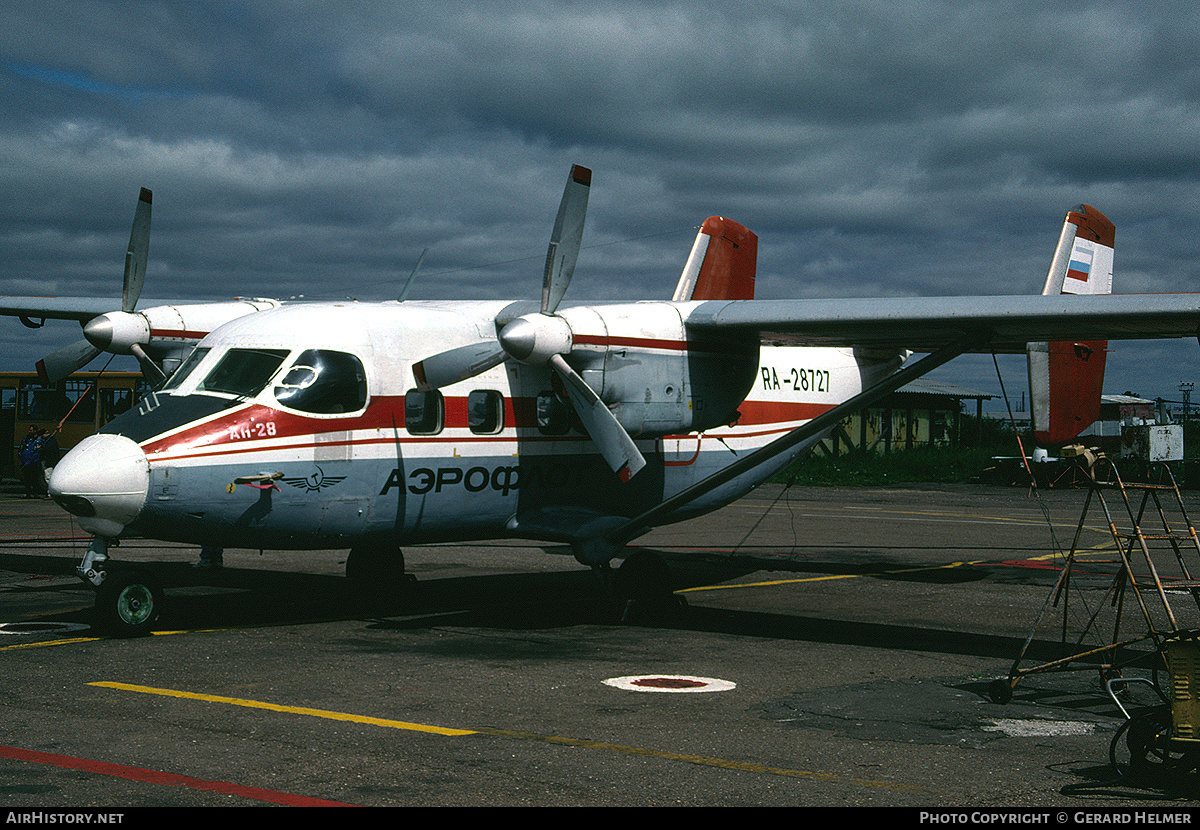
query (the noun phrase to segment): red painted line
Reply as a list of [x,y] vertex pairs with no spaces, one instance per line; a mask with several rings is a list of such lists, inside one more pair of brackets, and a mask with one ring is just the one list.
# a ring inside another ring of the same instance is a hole
[[673,351],[685,351],[695,347],[689,341],[643,337],[592,335],[579,334],[574,336],[573,342],[581,344],[607,347],[622,346],[636,348],[668,350]]
[[[1013,567],[1060,572],[1064,569],[1063,565],[1040,560],[1003,560],[999,564]],[[1088,569],[1086,561],[1076,560],[1076,564],[1073,566],[1072,573],[1081,576],[1097,576],[1104,577],[1114,575],[1103,570]]]
[[0,756],[16,760],[49,765],[166,786],[179,786],[231,795],[288,806],[314,807],[319,806],[357,806],[339,802],[223,782],[195,778],[157,771],[61,755],[21,749],[13,747],[0,746]]
[[1004,560],[998,564],[1014,567],[1018,567],[1041,570],[1046,570],[1061,571],[1062,567],[1051,563],[1035,560]]
[[190,339],[199,340],[206,336],[211,332],[182,330],[151,329],[151,337],[155,339]]

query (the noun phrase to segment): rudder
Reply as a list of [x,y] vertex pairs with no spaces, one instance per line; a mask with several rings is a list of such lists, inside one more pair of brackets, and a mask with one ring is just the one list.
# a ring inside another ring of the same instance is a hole
[[[1051,343],[1030,343],[1027,347],[1033,431],[1038,442],[1045,445],[1066,443],[1092,424],[1099,416],[1108,341],[1063,341]],[[1115,225],[1094,207],[1079,205],[1068,212],[1043,291],[1044,295],[1069,294],[1109,294],[1112,290]]]

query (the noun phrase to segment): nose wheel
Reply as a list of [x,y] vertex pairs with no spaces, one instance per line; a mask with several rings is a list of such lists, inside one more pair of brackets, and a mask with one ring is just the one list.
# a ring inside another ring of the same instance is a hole
[[162,591],[155,581],[135,571],[111,573],[97,591],[94,609],[98,627],[106,633],[119,637],[138,637],[148,635],[159,614],[162,601]]

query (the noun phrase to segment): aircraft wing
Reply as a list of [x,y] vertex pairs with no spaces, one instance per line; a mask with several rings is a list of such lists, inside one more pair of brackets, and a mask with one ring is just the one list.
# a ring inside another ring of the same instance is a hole
[[[86,322],[99,315],[121,309],[122,298],[71,297],[38,297],[0,296],[0,316],[22,317],[34,320],[56,319]],[[200,303],[199,300],[176,301],[166,300],[144,299],[139,303],[142,308],[166,305],[178,306]]]
[[0,315],[24,317],[32,319],[61,319],[85,322],[101,314],[121,308],[121,298],[53,297],[28,297],[0,296]]
[[756,332],[764,342],[782,345],[872,347],[930,352],[969,335],[981,337],[974,351],[1023,354],[1027,342],[1078,340],[1107,340],[1191,337],[1200,334],[1200,294],[1045,295],[847,299],[706,301],[698,303],[685,317],[687,327],[699,335]]

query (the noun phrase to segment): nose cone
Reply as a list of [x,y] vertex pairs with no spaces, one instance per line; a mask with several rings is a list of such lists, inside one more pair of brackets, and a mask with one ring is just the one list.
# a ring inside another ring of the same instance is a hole
[[135,442],[123,436],[112,434],[98,434],[86,438],[66,454],[54,468],[48,486],[50,494],[59,505],[77,517],[84,530],[99,536],[115,537],[141,513],[148,493],[149,467],[145,454]]

